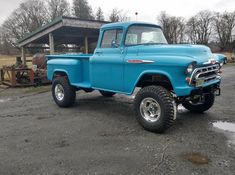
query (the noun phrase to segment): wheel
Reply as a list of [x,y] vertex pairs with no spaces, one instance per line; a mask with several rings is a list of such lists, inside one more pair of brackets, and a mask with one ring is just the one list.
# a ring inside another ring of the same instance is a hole
[[87,93],[93,92],[94,90],[95,89],[87,88],[83,88],[83,90]]
[[69,107],[73,105],[75,101],[76,96],[76,92],[75,88],[70,85],[67,79],[67,77],[57,77],[53,80],[52,85],[52,95],[54,100],[58,106],[63,107]]
[[209,93],[211,94],[207,94],[203,95],[201,101],[200,98],[192,101],[186,101],[181,104],[187,109],[192,112],[199,113],[204,113],[202,112],[206,111],[212,107],[214,103],[215,97],[214,93]]
[[101,90],[99,91],[102,96],[107,97],[111,97],[116,94],[114,92],[110,92]]
[[227,58],[225,58],[224,63],[225,64],[227,64]]
[[169,92],[169,91],[164,88],[160,86],[147,86],[140,90],[135,97],[134,106],[137,120],[140,124],[144,128],[149,131],[160,133],[164,132],[167,129],[172,125],[176,117],[176,106],[173,98]]

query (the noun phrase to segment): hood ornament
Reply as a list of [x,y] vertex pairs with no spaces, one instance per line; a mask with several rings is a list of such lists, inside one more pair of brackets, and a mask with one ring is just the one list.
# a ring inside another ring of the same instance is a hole
[[216,62],[216,60],[214,59],[209,59],[208,61],[203,63],[204,65],[207,64],[215,64]]

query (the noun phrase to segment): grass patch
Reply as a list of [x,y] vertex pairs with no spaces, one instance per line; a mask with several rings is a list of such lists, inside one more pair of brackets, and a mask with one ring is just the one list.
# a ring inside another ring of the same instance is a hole
[[235,66],[235,63],[228,63],[224,65],[222,66],[224,67],[228,67]]
[[[16,62],[16,56],[12,55],[14,56],[4,55],[0,55],[0,68],[1,68],[6,65],[7,66],[11,66],[15,64]],[[28,62],[27,63],[27,65],[30,69],[32,66],[32,62],[30,60],[32,60],[32,57],[27,57],[27,61],[28,60],[30,61]]]
[[235,55],[231,52],[221,52],[221,54],[223,54],[229,59],[227,60],[231,60],[231,56],[232,57]]
[[1,69],[3,65],[7,65],[8,66],[14,65],[16,61],[16,57],[14,56],[0,55],[0,67]]

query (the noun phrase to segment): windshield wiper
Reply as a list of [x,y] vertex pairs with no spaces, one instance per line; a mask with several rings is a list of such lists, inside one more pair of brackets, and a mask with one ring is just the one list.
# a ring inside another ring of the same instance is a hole
[[168,43],[142,43],[139,45],[161,45],[166,44]]
[[138,43],[140,44],[126,45],[129,46],[133,46],[146,45],[167,45],[169,43]]

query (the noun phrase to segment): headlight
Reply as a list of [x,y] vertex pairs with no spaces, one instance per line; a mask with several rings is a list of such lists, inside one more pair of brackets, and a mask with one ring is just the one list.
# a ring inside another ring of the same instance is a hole
[[192,63],[190,63],[187,68],[186,70],[186,74],[191,74],[193,71],[195,67],[196,63],[194,62]]
[[221,68],[223,66],[223,62],[221,62],[220,65]]

